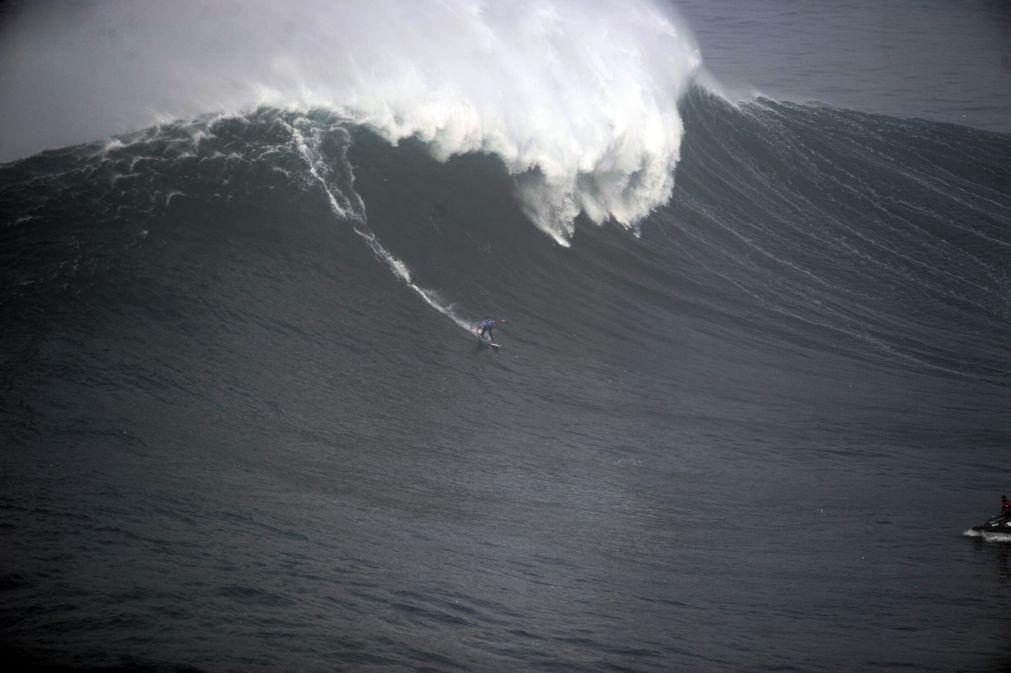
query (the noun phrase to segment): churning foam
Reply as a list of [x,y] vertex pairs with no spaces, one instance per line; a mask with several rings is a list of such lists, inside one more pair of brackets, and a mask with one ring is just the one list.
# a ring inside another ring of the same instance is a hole
[[[237,112],[262,104],[288,108],[326,107],[374,129],[393,142],[412,135],[424,140],[439,159],[463,152],[494,152],[517,178],[518,190],[530,219],[561,243],[566,245],[579,210],[598,223],[611,217],[629,227],[670,196],[683,131],[676,102],[701,62],[695,43],[659,0],[478,0],[327,2],[320,0],[280,3],[265,0],[236,3],[184,0],[168,3],[68,3],[24,10],[0,38],[0,118],[8,119],[0,159],[11,158],[14,142],[35,142],[34,149],[121,132],[162,120],[220,111]],[[55,137],[60,132],[77,134],[77,138]]]

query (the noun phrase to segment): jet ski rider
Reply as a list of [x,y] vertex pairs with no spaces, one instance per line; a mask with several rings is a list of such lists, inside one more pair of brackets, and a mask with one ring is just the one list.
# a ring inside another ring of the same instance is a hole
[[1002,505],[1002,509],[999,516],[1000,516],[1006,521],[1011,520],[1011,502],[1009,502],[1006,495],[1002,495],[1001,498]]

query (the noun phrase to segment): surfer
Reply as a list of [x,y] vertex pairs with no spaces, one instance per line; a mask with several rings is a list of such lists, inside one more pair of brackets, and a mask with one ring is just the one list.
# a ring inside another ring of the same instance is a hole
[[489,342],[493,344],[495,343],[493,331],[493,327],[498,324],[507,322],[503,319],[485,319],[480,322],[476,331],[479,337],[479,340],[483,340],[484,335],[487,332],[489,336]]

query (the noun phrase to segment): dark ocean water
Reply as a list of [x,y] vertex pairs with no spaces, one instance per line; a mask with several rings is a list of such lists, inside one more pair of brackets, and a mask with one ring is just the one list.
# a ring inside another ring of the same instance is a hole
[[[761,99],[735,107],[695,88],[681,102],[686,130],[673,198],[632,232],[579,220],[571,249],[560,247],[526,221],[511,178],[494,155],[464,155],[440,164],[413,140],[396,147],[323,111],[303,115],[264,108],[247,115],[161,125],[109,143],[68,147],[0,166],[0,549],[0,626],[6,648],[27,662],[74,668],[228,671],[896,671],[1009,670],[1010,544],[966,538],[962,532],[991,514],[1010,480],[1011,136],[953,125]],[[459,326],[489,315],[507,318],[492,352]]]
[[919,117],[1011,133],[1011,5],[1005,0],[846,0],[798,2],[794,0],[677,0],[676,5],[689,23],[705,57],[705,65],[719,80],[722,88],[749,96],[755,91],[779,99],[826,102],[838,106],[878,112],[901,117]]

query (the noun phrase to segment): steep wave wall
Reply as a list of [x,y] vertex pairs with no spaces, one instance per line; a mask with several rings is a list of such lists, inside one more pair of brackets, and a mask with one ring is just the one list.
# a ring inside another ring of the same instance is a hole
[[[434,3],[371,2],[366,5],[312,1],[285,8],[265,1],[233,6],[189,0],[169,5],[112,5],[97,3],[26,10],[7,30],[0,88],[9,93],[0,104],[0,114],[10,121],[8,143],[31,142],[40,147],[80,142],[153,123],[220,112],[244,112],[263,104],[292,111],[325,108],[375,130],[390,141],[417,136],[440,159],[466,152],[494,153],[521,180],[524,209],[534,222],[564,246],[572,234],[572,219],[581,211],[597,222],[613,219],[631,227],[670,196],[682,134],[677,102],[701,62],[696,46],[664,3],[642,0],[620,3],[598,2],[590,9],[585,2],[530,0],[508,4],[468,0]],[[0,159],[16,153],[11,145],[0,148]]]

